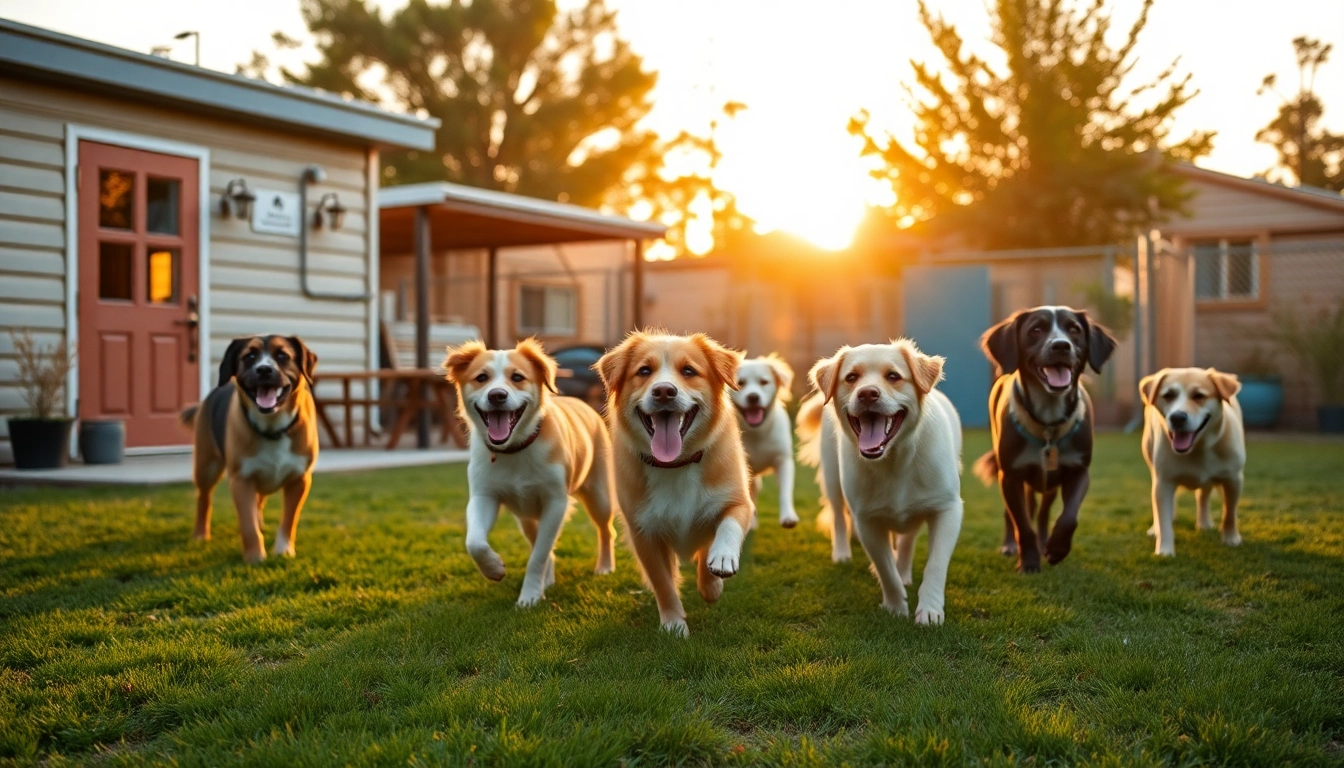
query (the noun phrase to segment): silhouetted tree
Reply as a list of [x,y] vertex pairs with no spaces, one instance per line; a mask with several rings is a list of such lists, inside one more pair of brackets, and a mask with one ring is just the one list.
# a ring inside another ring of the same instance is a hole
[[1275,91],[1276,74],[1265,76],[1258,94],[1269,90],[1279,95],[1283,102],[1275,118],[1257,133],[1256,140],[1274,146],[1278,153],[1278,174],[1273,168],[1265,174],[1273,180],[1283,182],[1291,178],[1298,184],[1314,186],[1340,191],[1344,190],[1344,135],[1330,133],[1320,123],[1325,108],[1314,90],[1316,72],[1328,59],[1333,46],[1305,37],[1299,37],[1293,40],[1299,72],[1299,89],[1290,99]]
[[1176,61],[1152,81],[1129,89],[1124,82],[1135,65],[1133,51],[1153,1],[1148,0],[1118,49],[1105,41],[1112,22],[1103,0],[1094,0],[1079,10],[1064,0],[996,0],[991,9],[992,42],[1002,51],[1006,66],[998,67],[964,50],[961,34],[920,0],[919,17],[945,62],[942,68],[914,61],[915,87],[907,86],[917,120],[913,145],[871,130],[866,111],[851,119],[850,131],[865,138],[864,153],[881,160],[876,176],[890,182],[897,202],[889,211],[903,226],[925,221],[933,232],[956,232],[980,247],[1041,247],[1116,242],[1180,209],[1188,197],[1176,175],[1162,172],[1166,162],[1191,160],[1210,151],[1212,133],[1198,132],[1177,143],[1170,140],[1172,116],[1195,95],[1189,76],[1175,77]]

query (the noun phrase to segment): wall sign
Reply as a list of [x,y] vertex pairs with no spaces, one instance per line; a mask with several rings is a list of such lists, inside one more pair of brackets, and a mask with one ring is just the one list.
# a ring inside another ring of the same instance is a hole
[[259,188],[255,190],[256,199],[253,205],[251,227],[254,232],[295,237],[299,235],[303,217],[299,207],[299,195],[295,192],[286,192]]

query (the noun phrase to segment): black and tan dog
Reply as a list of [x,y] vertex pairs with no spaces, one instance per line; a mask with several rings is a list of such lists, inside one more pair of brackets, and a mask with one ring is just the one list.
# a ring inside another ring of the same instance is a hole
[[202,404],[183,410],[180,421],[194,432],[193,480],[197,490],[197,510],[193,539],[210,539],[211,497],[221,475],[227,471],[230,491],[237,511],[244,560],[256,564],[266,558],[260,523],[266,497],[284,489],[284,512],[274,544],[275,555],[293,556],[297,520],[311,486],[311,474],[318,455],[317,421],[311,387],[316,357],[297,337],[270,335],[234,339],[223,356],[219,371],[219,383]]
[[[1047,561],[1056,565],[1069,554],[1080,508],[1087,491],[1093,444],[1093,420],[1090,398],[1079,382],[1086,365],[1098,372],[1114,351],[1117,342],[1104,327],[1090,321],[1084,311],[1063,307],[1045,306],[1019,312],[985,332],[980,342],[985,353],[1001,372],[991,391],[989,401],[992,450],[977,461],[973,470],[988,485],[998,481],[1005,506],[1005,533],[1002,553],[1018,556],[1017,569],[1023,572],[1039,572],[1042,540]],[[1051,532],[1049,525],[1050,506],[1059,492],[1063,493],[1063,509]]]

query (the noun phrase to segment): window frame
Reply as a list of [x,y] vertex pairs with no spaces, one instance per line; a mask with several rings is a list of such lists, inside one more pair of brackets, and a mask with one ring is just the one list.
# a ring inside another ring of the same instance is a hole
[[[1196,307],[1201,310],[1232,310],[1263,309],[1266,305],[1269,265],[1269,259],[1263,258],[1268,251],[1269,239],[1264,233],[1242,233],[1226,235],[1212,235],[1201,237],[1190,237],[1182,244],[1191,257],[1191,281]],[[1233,241],[1245,241],[1249,245],[1251,258],[1251,280],[1254,290],[1254,294],[1228,294],[1228,264]],[[1199,287],[1198,256],[1195,249],[1212,244],[1218,244],[1221,270],[1219,281],[1219,294],[1215,296],[1203,296],[1198,293]]]
[[[580,286],[572,284],[561,284],[538,282],[519,282],[515,298],[516,302],[515,323],[519,335],[534,335],[544,337],[577,337],[580,322]],[[566,328],[545,326],[546,309],[552,292],[566,292],[572,297],[571,325]],[[524,314],[525,309],[524,293],[529,290],[539,290],[543,292],[542,309],[542,327],[529,326],[525,321]]]

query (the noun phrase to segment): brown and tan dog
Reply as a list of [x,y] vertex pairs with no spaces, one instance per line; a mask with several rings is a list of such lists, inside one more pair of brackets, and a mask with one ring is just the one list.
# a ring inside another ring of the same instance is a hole
[[737,573],[742,545],[753,516],[746,459],[729,389],[736,389],[741,354],[727,349],[705,335],[676,336],[659,333],[634,332],[595,364],[608,393],[607,417],[613,440],[618,499],[632,545],[657,602],[662,629],[677,635],[687,635],[686,617],[678,591],[679,558],[697,560],[697,588],[706,602],[715,602],[722,592],[722,579]]
[[478,340],[450,348],[444,363],[448,379],[457,385],[460,417],[471,429],[466,537],[467,550],[484,576],[497,582],[505,576],[505,564],[487,541],[502,504],[514,513],[524,534],[532,546],[517,604],[525,608],[537,604],[554,580],[554,547],[570,508],[570,497],[580,498],[598,534],[597,574],[611,573],[614,569],[611,443],[600,415],[582,399],[556,395],[557,364],[535,339],[525,339],[509,350],[490,350]]
[[272,335],[234,338],[221,360],[218,385],[201,404],[183,410],[180,419],[194,433],[193,480],[198,493],[194,539],[209,540],[212,493],[226,471],[239,522],[244,561],[258,564],[266,557],[261,529],[262,511],[267,496],[283,489],[284,511],[274,544],[275,555],[293,556],[298,518],[311,486],[311,474],[318,455],[318,435],[314,401],[311,393],[312,375],[317,359],[299,338]]

